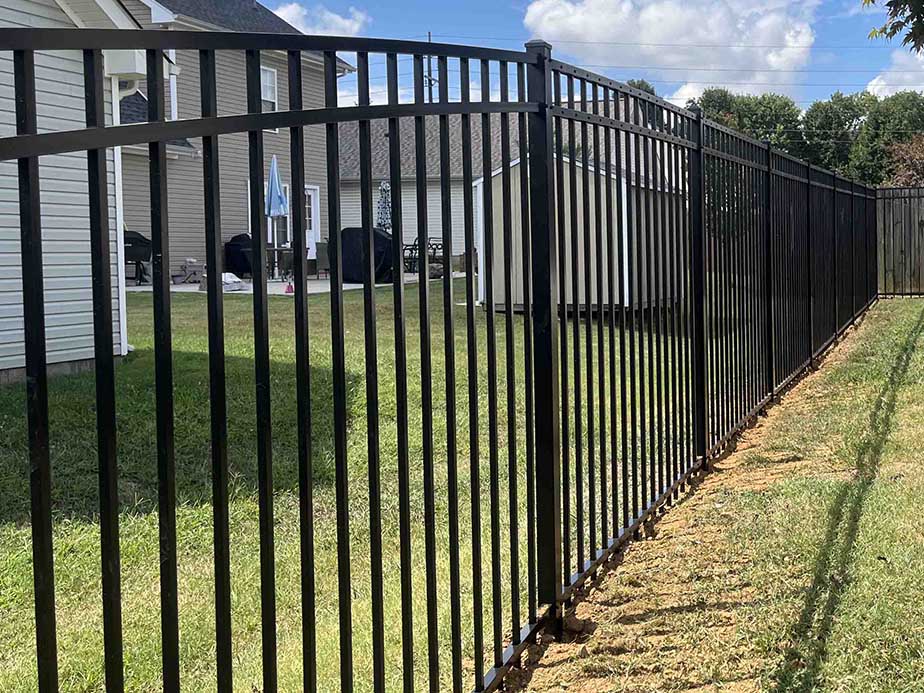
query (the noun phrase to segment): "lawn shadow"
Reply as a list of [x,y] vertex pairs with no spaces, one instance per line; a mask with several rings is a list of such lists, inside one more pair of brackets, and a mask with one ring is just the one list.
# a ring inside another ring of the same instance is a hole
[[[94,373],[90,372],[53,378],[49,384],[49,407],[53,506],[56,519],[96,520],[99,510]],[[154,387],[154,355],[150,349],[131,353],[116,368],[117,435],[120,509],[124,512],[142,513],[155,512],[158,504],[156,410]],[[178,504],[202,505],[211,503],[211,449],[208,354],[200,352],[174,352],[174,378],[176,494]],[[254,360],[247,357],[225,357],[228,431],[227,442],[231,494],[255,495],[257,491],[256,432]],[[30,503],[24,386],[14,385],[0,388],[0,444],[5,452],[0,468],[0,523],[27,524],[30,520]],[[298,421],[295,392],[295,364],[289,360],[271,362],[272,435],[274,489],[295,491],[298,487]],[[327,366],[310,366],[313,479],[316,486],[330,485],[334,476],[332,370]],[[347,371],[347,415],[353,411],[352,399],[362,394],[361,374]]]
[[871,487],[877,477],[884,448],[894,428],[897,394],[908,372],[912,358],[924,329],[924,311],[922,311],[899,349],[887,380],[878,394],[870,414],[868,428],[857,450],[855,476],[840,489],[828,514],[828,523],[822,546],[816,559],[812,583],[807,592],[799,620],[793,627],[790,637],[792,643],[774,674],[774,691],[781,693],[805,692],[815,690],[821,667],[826,658],[836,610],[850,582],[850,567],[853,560],[861,515]]

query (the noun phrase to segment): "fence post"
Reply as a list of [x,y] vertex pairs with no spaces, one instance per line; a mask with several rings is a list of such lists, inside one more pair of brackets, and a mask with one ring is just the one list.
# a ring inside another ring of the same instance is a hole
[[806,163],[806,228],[807,286],[808,340],[808,360],[811,367],[814,363],[814,287],[812,229],[812,175],[813,167],[812,163]]
[[848,274],[851,278],[851,318],[848,324],[852,324],[855,322],[858,312],[856,305],[857,301],[856,298],[857,290],[856,286],[857,280],[855,273],[856,265],[856,246],[855,242],[856,232],[855,214],[856,194],[856,186],[852,179],[849,183],[850,187],[850,241],[851,259]]
[[690,175],[692,275],[693,321],[693,435],[694,457],[707,465],[706,370],[705,317],[705,240],[704,217],[705,196],[704,192],[705,124],[703,111],[697,107],[696,138],[696,148],[691,157]]
[[537,595],[540,603],[553,605],[555,617],[560,615],[562,580],[560,486],[559,386],[557,330],[557,265],[554,220],[552,124],[549,112],[551,89],[551,44],[536,39],[525,44],[530,58],[527,69],[528,101],[538,104],[538,111],[528,115],[528,158],[533,296],[532,313],[534,360],[535,414],[535,477],[537,519]]
[[839,334],[839,303],[840,285],[837,236],[838,224],[837,189],[838,176],[835,173],[832,178],[832,231],[831,235],[832,241],[832,272],[834,287],[833,294],[834,316],[834,333],[835,339]]
[[765,284],[764,289],[765,295],[766,317],[764,340],[764,350],[766,355],[765,374],[765,386],[768,397],[772,398],[775,390],[774,365],[773,298],[773,254],[772,231],[772,179],[773,169],[772,146],[768,140],[765,144],[766,160],[764,194],[763,204],[764,210],[764,228]]

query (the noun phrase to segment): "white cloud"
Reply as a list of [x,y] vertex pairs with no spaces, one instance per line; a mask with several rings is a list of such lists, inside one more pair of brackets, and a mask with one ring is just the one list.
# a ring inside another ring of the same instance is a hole
[[341,15],[330,10],[321,4],[309,6],[296,2],[280,5],[275,11],[276,15],[306,34],[354,36],[360,33],[371,21],[370,15],[364,11],[353,7],[349,7],[346,15]]
[[878,75],[869,82],[867,86],[869,92],[880,97],[886,97],[901,91],[924,91],[924,55],[912,53],[906,50],[896,50],[892,52],[890,64]]
[[[524,23],[532,35],[549,41],[559,55],[564,52],[584,65],[647,66],[648,70],[619,70],[619,77],[646,76],[683,83],[671,97],[679,100],[698,96],[706,87],[733,82],[761,83],[748,85],[728,85],[735,92],[759,93],[770,91],[793,93],[794,73],[778,71],[799,68],[808,63],[815,37],[812,26],[820,0],[533,0],[527,8]],[[643,45],[614,45],[614,42],[630,42]],[[688,71],[662,68],[706,68]]]

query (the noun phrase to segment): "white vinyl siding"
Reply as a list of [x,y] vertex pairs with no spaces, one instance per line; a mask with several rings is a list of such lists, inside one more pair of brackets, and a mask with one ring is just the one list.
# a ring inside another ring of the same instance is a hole
[[[92,296],[87,169],[86,153],[79,153],[45,156],[40,159],[40,179],[47,347],[49,364],[93,358]],[[15,161],[0,162],[0,370],[23,367],[25,363],[17,165]],[[78,51],[65,52],[41,52],[36,54],[36,98],[39,132],[84,128],[85,119],[82,57]],[[74,28],[74,24],[53,0],[21,0],[0,7],[0,25],[8,27]],[[114,354],[120,351],[120,332],[114,168],[113,154],[110,150],[107,156],[110,232]],[[15,110],[12,55],[0,52],[0,136],[15,135]],[[111,93],[106,80],[106,120],[111,123]]]

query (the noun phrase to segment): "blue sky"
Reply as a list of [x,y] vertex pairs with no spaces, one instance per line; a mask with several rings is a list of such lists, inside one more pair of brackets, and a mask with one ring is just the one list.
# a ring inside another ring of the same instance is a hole
[[868,39],[869,30],[884,18],[881,8],[863,9],[859,0],[472,0],[448,3],[430,0],[328,2],[260,0],[306,32],[424,39],[430,30],[435,40],[515,48],[536,35],[552,42],[556,56],[622,80],[641,76],[653,82],[660,94],[681,103],[707,86],[718,85],[740,92],[757,93],[772,91],[790,95],[803,107],[836,91],[853,92],[868,88],[881,96],[903,89],[924,90],[924,59],[910,54],[899,43]]

